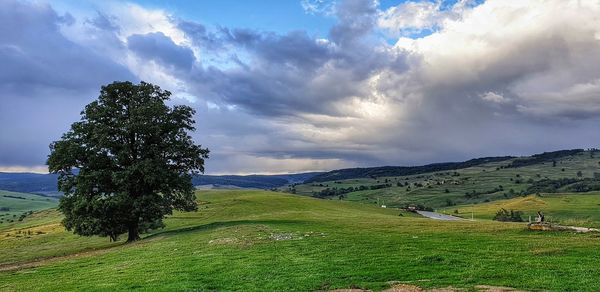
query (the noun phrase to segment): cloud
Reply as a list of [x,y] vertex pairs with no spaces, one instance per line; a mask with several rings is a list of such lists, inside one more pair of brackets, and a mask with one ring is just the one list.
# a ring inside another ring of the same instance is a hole
[[142,35],[138,34],[134,34],[128,37],[127,40],[128,47],[131,51],[135,52],[138,57],[147,60],[153,60],[164,66],[175,69],[189,71],[193,65],[195,59],[193,51],[187,47],[176,45],[171,39],[160,32],[155,32]]
[[31,92],[46,87],[67,87],[71,89],[79,89],[86,88],[117,79],[131,79],[132,75],[126,68],[101,55],[95,53],[65,38],[60,32],[60,26],[64,24],[64,16],[59,16],[49,6],[15,1],[2,1],[0,13],[0,62],[3,66],[0,70],[0,85],[5,97],[25,91]]
[[0,140],[0,165],[13,167],[41,165],[45,162],[49,143],[67,129],[70,122],[75,121],[81,108],[97,94],[100,85],[117,80],[136,80],[127,68],[109,58],[70,40],[61,33],[61,27],[74,25],[75,20],[70,14],[58,15],[50,6],[43,4],[9,0],[0,2],[0,80],[0,132],[2,136]]
[[[430,88],[438,90],[457,90],[465,95],[455,97],[456,102],[482,91],[503,92],[523,108],[528,108],[535,105],[537,114],[545,112],[544,107],[549,107],[555,109],[547,112],[555,116],[562,116],[561,111],[556,111],[558,103],[583,108],[592,100],[598,101],[598,95],[587,94],[585,98],[568,89],[586,84],[592,87],[599,74],[598,70],[589,66],[600,58],[599,42],[594,36],[600,26],[600,20],[595,16],[600,10],[599,4],[592,2],[580,2],[586,5],[568,1],[548,1],[544,3],[523,1],[517,2],[489,1],[463,14],[460,20],[448,21],[440,32],[415,40],[403,39],[397,43],[398,48],[409,50],[420,59],[419,67],[414,68]],[[558,93],[561,97],[549,97]]]
[[178,27],[184,34],[186,38],[190,40],[192,45],[204,50],[204,52],[217,53],[219,49],[224,49],[224,45],[222,41],[219,36],[215,33],[210,31],[203,25],[199,23],[191,21],[182,20],[178,20]]
[[119,25],[115,22],[119,21],[115,17],[111,15],[107,15],[100,11],[97,11],[97,15],[96,16],[92,18],[87,20],[86,22],[97,28],[101,30],[118,32],[120,29]]
[[[327,36],[318,38],[301,30],[278,33],[231,27],[212,27],[192,19],[183,19],[164,10],[147,8],[132,4],[117,5],[105,4],[87,15],[67,14],[60,16],[50,6],[21,2],[1,2],[0,21],[0,58],[4,67],[0,68],[1,128],[4,138],[0,142],[0,166],[31,166],[43,163],[49,141],[56,138],[75,120],[80,109],[96,95],[99,85],[121,78],[154,82],[175,93],[172,103],[184,103],[197,108],[198,131],[193,134],[195,139],[211,149],[212,158],[207,161],[207,171],[217,173],[284,172],[356,166],[401,165],[467,159],[479,156],[528,154],[563,148],[597,147],[600,137],[596,135],[600,109],[600,3],[592,1],[459,1],[452,5],[442,1],[407,2],[382,10],[377,1],[340,0],[335,2],[305,1],[301,3],[307,13],[325,14],[337,20]],[[398,40],[389,45],[389,38]],[[18,32],[8,27],[20,27]]]
[[335,11],[336,2],[332,0],[301,0],[300,2],[303,9],[307,14],[318,15],[333,15]]
[[375,0],[346,0],[338,3],[335,7],[335,14],[338,20],[337,24],[330,29],[330,37],[332,41],[341,46],[348,46],[352,45],[371,31],[375,25],[378,10],[377,8],[378,2]]
[[486,101],[494,103],[501,104],[509,102],[509,100],[503,96],[497,93],[493,92],[487,92],[485,93],[480,95],[481,99],[485,100]]
[[477,5],[477,2],[473,0],[460,0],[453,4],[447,5],[441,0],[435,1],[422,1],[418,2],[412,1],[407,1],[397,6],[393,6],[384,11],[380,12],[377,22],[378,26],[395,36],[417,35],[427,31],[434,31],[439,29],[443,26],[445,21],[458,19],[468,10]]

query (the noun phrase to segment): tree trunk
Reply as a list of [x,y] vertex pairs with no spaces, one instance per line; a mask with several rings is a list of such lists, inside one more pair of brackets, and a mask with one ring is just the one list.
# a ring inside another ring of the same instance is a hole
[[140,239],[139,234],[138,227],[138,223],[136,222],[131,224],[130,224],[128,228],[128,237],[127,242],[131,242],[136,241]]

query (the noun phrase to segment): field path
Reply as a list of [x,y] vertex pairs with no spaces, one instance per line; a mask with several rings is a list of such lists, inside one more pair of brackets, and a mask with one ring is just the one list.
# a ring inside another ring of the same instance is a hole
[[442,214],[434,212],[424,211],[415,211],[419,214],[423,216],[431,219],[449,221],[464,220],[463,218]]

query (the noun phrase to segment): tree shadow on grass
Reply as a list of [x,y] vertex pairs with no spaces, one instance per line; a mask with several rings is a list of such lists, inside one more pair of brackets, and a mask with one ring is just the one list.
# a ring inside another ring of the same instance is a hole
[[43,257],[21,262],[7,263],[0,264],[0,272],[32,268],[68,259],[85,257],[88,256],[99,255],[110,252],[114,250],[135,244],[145,244],[150,240],[164,236],[178,235],[200,231],[209,231],[219,228],[240,225],[257,225],[261,224],[270,225],[274,224],[281,225],[301,225],[309,223],[311,221],[295,220],[237,220],[233,221],[223,221],[171,230],[163,231],[147,235],[140,240],[130,243],[124,241],[116,243],[103,247],[85,249],[68,254]]
[[278,224],[278,225],[285,224],[301,225],[309,223],[309,221],[297,220],[235,220],[233,221],[224,221],[214,222],[206,224],[181,228],[172,230],[160,231],[146,236],[141,240],[151,239],[160,236],[166,236],[177,235],[194,232],[201,231],[206,231],[213,230],[218,228],[236,226],[241,225]]

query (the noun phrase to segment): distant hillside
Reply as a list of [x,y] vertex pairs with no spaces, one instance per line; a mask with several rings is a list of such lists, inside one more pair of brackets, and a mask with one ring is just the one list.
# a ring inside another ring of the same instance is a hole
[[575,149],[541,153],[525,157],[489,157],[454,163],[441,163],[410,167],[382,167],[345,169],[328,172],[314,177],[303,184],[289,186],[282,191],[326,199],[338,199],[370,203],[384,204],[389,207],[401,207],[412,204],[435,208],[466,204],[473,204],[525,196],[533,194],[600,192],[600,151],[596,149]]
[[463,162],[457,162],[437,163],[420,166],[392,166],[361,168],[353,168],[336,170],[324,173],[313,177],[307,180],[306,183],[317,182],[324,182],[329,181],[362,178],[388,177],[395,176],[402,176],[419,174],[438,171],[444,171],[461,169],[488,163],[505,161],[516,157],[511,156],[503,156],[501,157],[488,157],[473,159]]
[[21,220],[30,214],[29,212],[52,208],[57,206],[58,200],[55,198],[46,197],[32,194],[12,192],[0,190],[0,226]]
[[436,163],[419,166],[386,166],[380,167],[358,168],[341,169],[323,173],[315,176],[305,181],[306,183],[317,182],[322,182],[349,179],[400,176],[412,175],[440,171],[456,170],[496,162],[500,162],[515,159],[505,167],[517,168],[546,162],[550,162],[563,157],[574,155],[586,151],[583,149],[574,149],[570,150],[562,150],[550,152],[546,152],[526,157],[522,157],[506,156],[477,158],[462,162],[452,162]]
[[[546,162],[552,162],[564,157],[576,155],[585,151],[584,149],[573,149],[571,150],[564,150],[549,152],[545,152],[540,154],[536,154],[529,157],[525,157],[516,159],[510,164],[506,167],[511,167],[515,168],[519,167],[523,167],[531,165],[538,164]],[[597,150],[593,149],[594,150],[590,150],[592,157],[595,151]]]
[[235,186],[245,188],[251,188],[268,189],[280,187],[288,184],[301,183],[314,176],[322,173],[319,172],[313,172],[309,173],[292,174],[276,175],[249,175],[245,176],[235,175],[224,175],[220,176],[204,175],[197,176],[193,178],[193,184],[197,186],[200,185]]
[[0,189],[9,191],[27,193],[32,193],[50,196],[59,196],[60,194],[57,189],[57,181],[58,175],[52,174],[21,173],[4,173],[0,172]]
[[[288,184],[301,183],[310,178],[321,173],[319,172],[312,172],[308,173],[291,174],[273,175],[249,175],[245,176],[237,175],[201,175],[193,177],[193,185],[200,185],[234,186],[244,188],[249,188],[268,189],[280,187]],[[61,194],[57,189],[57,174],[15,173],[0,173],[0,190],[4,190],[16,192],[40,194],[46,196],[60,196]]]

